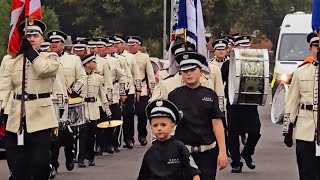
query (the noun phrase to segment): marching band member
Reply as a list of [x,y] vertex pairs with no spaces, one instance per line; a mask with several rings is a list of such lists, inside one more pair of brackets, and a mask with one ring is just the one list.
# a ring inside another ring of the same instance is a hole
[[[255,164],[253,163],[252,156],[254,154],[255,148],[261,136],[260,131],[261,125],[259,117],[258,110],[256,105],[231,105],[227,100],[227,111],[228,133],[228,146],[232,161],[231,165],[232,167],[232,173],[241,173],[243,164],[241,161],[241,156],[245,161],[247,166],[251,169],[255,169]],[[224,62],[221,68],[222,76],[223,80],[226,84],[225,89],[225,96],[228,97],[228,90],[229,68],[230,60]],[[241,35],[235,39],[235,48],[250,48],[250,36]],[[240,149],[239,136],[244,133],[248,134],[247,142],[243,149],[240,154]],[[247,116],[243,117],[243,113],[247,113]]]
[[139,174],[138,180],[155,179],[172,179],[187,180],[191,179],[195,180],[199,180],[201,178],[199,176],[200,172],[194,164],[194,160],[189,154],[188,150],[182,142],[170,136],[173,131],[175,126],[175,125],[179,123],[181,119],[181,115],[179,111],[175,105],[171,101],[159,99],[154,101],[147,105],[146,113],[150,123],[152,133],[156,136],[157,140],[153,142],[152,146],[148,150],[145,154],[143,160]]
[[142,146],[146,146],[148,142],[146,138],[147,134],[147,128],[146,130],[147,122],[147,118],[145,114],[145,107],[147,106],[149,98],[152,94],[156,83],[154,75],[153,70],[149,57],[149,55],[140,51],[142,46],[142,41],[139,37],[135,36],[128,36],[126,40],[127,42],[129,52],[134,55],[139,68],[142,81],[142,89],[141,96],[136,102],[135,106],[136,114],[138,117],[138,139],[140,143]]
[[228,45],[228,41],[224,39],[216,39],[212,44],[212,46],[214,50],[214,56],[213,58],[209,60],[209,62],[221,68],[222,64],[226,61]]
[[[200,179],[207,180],[215,180],[217,165],[219,169],[224,169],[228,164],[225,145],[224,128],[221,119],[224,115],[220,109],[218,97],[216,93],[211,89],[201,86],[200,81],[202,74],[202,66],[208,63],[205,57],[195,52],[185,52],[177,55],[176,60],[179,64],[180,69],[179,70],[185,85],[177,88],[168,94],[168,100],[174,103],[181,112],[182,110],[183,116],[181,122],[177,126],[175,132],[175,138],[182,141],[186,146],[198,167],[201,172]],[[186,103],[186,99],[188,99],[191,103]],[[218,145],[219,148],[215,147]]]
[[[106,47],[109,42],[107,39],[103,38],[95,38],[97,39],[92,38],[88,43],[89,46],[93,46],[94,43],[96,47],[96,57],[95,61],[97,66],[96,67],[95,72],[104,77],[104,86],[106,90],[106,95],[110,106],[112,104],[113,92],[113,82],[111,74],[111,69],[105,58],[107,55],[106,51]],[[97,130],[96,144],[96,148],[95,150],[98,155],[102,155],[102,149],[105,139],[103,134],[104,130],[100,129]],[[97,122],[99,123],[103,121],[109,120],[108,117],[102,114],[101,119]],[[100,109],[102,109],[102,102],[101,104],[99,97],[98,99]]]
[[88,38],[84,40],[87,42],[87,48],[89,49],[90,53],[95,54],[97,53],[97,39],[93,38]]
[[122,125],[125,145],[124,146],[129,149],[133,149],[134,125],[134,112],[135,96],[136,96],[138,100],[141,95],[141,77],[138,65],[133,54],[129,53],[128,51],[124,49],[125,41],[125,39],[121,36],[117,35],[113,35],[113,37],[117,40],[115,44],[115,47],[118,54],[124,56],[126,59],[132,78],[131,82],[129,84],[129,89],[127,99],[124,101],[123,106],[122,114],[123,118],[123,127]]
[[94,160],[95,154],[94,150],[95,138],[97,130],[97,120],[100,119],[100,113],[104,113],[99,109],[99,105],[98,98],[99,97],[102,104],[106,113],[110,112],[109,106],[106,95],[104,85],[104,81],[102,76],[94,72],[96,68],[95,56],[94,54],[90,54],[85,56],[81,59],[86,72],[86,80],[84,81],[84,85],[82,89],[81,96],[84,97],[85,105],[85,116],[88,122],[85,124],[86,128],[83,135],[85,138],[83,139],[81,150],[78,157],[78,167],[87,167],[84,163],[85,158],[88,158],[89,162],[89,166],[95,166],[95,162]]
[[[106,56],[107,61],[110,65],[110,66],[113,71],[111,72],[117,72],[118,76],[118,79],[114,79],[114,89],[113,94],[114,92],[113,102],[110,107],[112,114],[112,119],[115,120],[121,120],[122,109],[123,105],[127,98],[127,92],[129,91],[128,87],[129,88],[128,84],[132,81],[132,76],[126,61],[125,57],[117,54],[116,53],[115,43],[118,42],[115,38],[111,37],[107,37],[107,39],[111,45],[107,47],[107,58]],[[109,138],[112,138],[108,140],[109,144],[113,144],[110,146],[113,147],[113,151],[117,153],[120,152],[120,148],[122,135],[122,126],[118,126],[116,127],[107,129],[110,133]],[[124,76],[120,77],[121,72]]]
[[294,128],[295,126],[296,154],[300,180],[320,180],[320,156],[315,151],[320,147],[316,147],[316,137],[320,135],[316,133],[318,120],[317,111],[319,106],[318,97],[319,60],[320,59],[319,46],[319,37],[314,33],[310,33],[307,38],[307,42],[311,45],[309,49],[313,57],[314,61],[312,62],[305,62],[294,72],[292,81],[291,82],[285,106],[285,111],[283,127],[284,142],[288,147],[292,147],[293,143],[292,137]]
[[[58,123],[55,116],[55,112],[50,95],[55,77],[59,67],[58,57],[56,53],[38,52],[43,41],[43,33],[47,26],[42,22],[38,20],[30,20],[26,29],[24,21],[20,24],[19,29],[22,35],[25,29],[27,32],[27,38],[22,40],[22,44],[20,48],[20,52],[25,54],[20,54],[14,58],[7,64],[2,76],[0,86],[0,100],[1,108],[5,107],[9,98],[12,89],[14,94],[6,128],[6,137],[5,135],[7,160],[10,171],[12,172],[11,179],[15,180],[28,179],[48,179],[50,171],[50,147],[52,128],[58,127]],[[26,57],[26,63],[25,72],[26,70],[25,84],[22,84],[22,76],[24,56]],[[21,101],[23,98],[25,106],[21,110]],[[22,95],[22,85],[25,88],[24,97]],[[22,118],[20,123],[20,111],[22,111]]]
[[82,58],[87,55],[88,50],[87,49],[87,42],[84,40],[76,40],[72,42],[73,44],[72,50],[73,54],[79,57],[80,58]]
[[[110,101],[110,109],[112,113],[111,118],[116,120],[120,120],[121,118],[121,110],[119,104],[119,100],[124,101],[126,98],[126,85],[128,81],[126,75],[121,67],[119,61],[114,57],[110,55],[114,52],[113,43],[108,40],[109,39],[104,38],[100,38],[100,40],[98,43],[102,43],[103,45],[98,44],[98,53],[100,57],[103,57],[103,61],[105,64],[104,68],[108,68],[111,74],[112,75],[106,78],[111,78],[112,86],[112,88],[109,101]],[[119,137],[116,135],[114,136],[113,132],[114,128],[104,129],[104,135],[103,135],[106,145],[103,149],[110,154],[114,153],[113,141],[113,137]],[[109,95],[108,93],[108,97],[109,99]]]
[[[67,54],[69,53],[64,52],[64,44],[67,39],[67,35],[61,31],[52,31],[47,34],[49,35],[51,51],[57,53],[59,57],[58,60],[62,64],[63,68],[63,73],[65,80],[65,85],[67,89],[68,95],[72,98],[79,97],[85,76],[85,71],[81,65],[81,61],[78,56]],[[64,146],[66,160],[65,164],[68,171],[72,171],[74,167],[74,162],[73,157],[74,159],[75,151],[74,147],[75,141],[74,134],[71,128],[67,128],[65,129],[59,129],[59,134],[57,140],[52,150],[52,160],[51,164],[52,164],[55,170],[54,171],[57,171],[59,164],[58,160],[60,148],[62,146]],[[53,175],[56,172],[52,172]]]
[[[211,70],[218,68],[219,73],[221,76],[221,69],[222,65],[227,59],[227,53],[228,45],[228,41],[224,39],[216,39],[212,44],[212,46],[214,50],[214,56],[210,61],[209,59],[210,69]],[[228,150],[227,135],[227,121],[225,117],[223,117],[221,118],[224,126],[225,132],[226,147],[228,155],[229,157],[230,155]],[[223,89],[219,89],[216,91],[218,95],[219,90],[223,91],[220,93],[224,94],[224,86],[222,81],[222,77],[220,76],[221,82],[222,83],[218,85]],[[222,110],[225,115],[226,104],[226,100],[223,96],[223,108]]]

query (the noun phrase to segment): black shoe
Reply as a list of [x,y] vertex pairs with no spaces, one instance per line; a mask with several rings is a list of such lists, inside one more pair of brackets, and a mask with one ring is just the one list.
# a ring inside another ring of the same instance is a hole
[[125,145],[123,146],[124,148],[133,149],[134,145],[132,141],[130,140],[125,140]]
[[114,147],[114,151],[115,153],[119,153],[120,152],[120,148],[118,147]]
[[49,178],[52,179],[54,179],[56,177],[57,171],[55,167],[50,164],[51,171],[50,172]]
[[254,163],[253,162],[251,155],[247,154],[243,152],[242,151],[241,156],[245,161],[246,164],[249,169],[255,169],[256,167]]
[[74,168],[74,161],[73,160],[69,162],[67,160],[66,163],[65,166],[66,164],[66,168],[68,171],[72,171]]
[[241,162],[236,162],[238,163],[232,162],[231,165],[232,168],[231,173],[242,173],[242,171],[243,163]]
[[89,164],[87,165],[91,166],[95,166],[95,164],[94,160],[89,160]]
[[141,137],[140,139],[139,137],[139,141],[141,145],[142,146],[146,146],[148,142],[147,141],[145,137]]
[[81,168],[86,168],[86,166],[84,162],[82,161],[78,161],[78,167]]
[[112,146],[107,146],[105,150],[105,152],[109,153],[110,154],[114,154],[114,150]]
[[78,163],[78,160],[76,159],[72,160],[75,162],[73,163]]

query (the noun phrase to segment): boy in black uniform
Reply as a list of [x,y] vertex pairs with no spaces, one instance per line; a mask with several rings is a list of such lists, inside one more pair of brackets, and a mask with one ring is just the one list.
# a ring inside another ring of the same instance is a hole
[[[218,98],[217,94],[211,89],[201,86],[199,81],[202,74],[202,67],[207,64],[206,58],[200,54],[193,52],[184,52],[176,56],[176,60],[180,66],[180,72],[185,85],[177,88],[169,94],[168,99],[174,103],[183,113],[183,117],[181,122],[177,127],[175,133],[175,138],[176,138],[184,143],[194,159],[201,172],[201,180],[214,180],[216,175],[217,164],[221,170],[227,166],[227,159],[225,143],[224,130],[221,118],[224,116],[219,107]],[[218,144],[218,148],[216,148],[216,141]]]
[[153,145],[149,148],[144,157],[140,171],[139,175],[138,180],[151,180],[155,179],[176,180],[198,180],[200,179],[199,175],[200,173],[198,169],[184,144],[174,138],[171,138],[170,134],[174,129],[175,124],[178,124],[180,120],[180,114],[176,106],[171,102],[167,100],[157,99],[159,100],[152,101],[146,108],[146,113],[150,123],[152,132],[156,136],[157,140],[153,142]]

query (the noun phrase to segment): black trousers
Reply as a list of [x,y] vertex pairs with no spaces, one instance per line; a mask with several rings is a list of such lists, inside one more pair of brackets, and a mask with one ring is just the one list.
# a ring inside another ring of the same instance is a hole
[[[121,141],[121,133],[122,127],[120,126],[116,126],[118,127],[108,128],[103,131],[105,132],[106,144],[107,146],[120,147]],[[109,106],[112,113],[111,120],[121,120],[121,109],[119,104],[113,104]]]
[[299,170],[299,174],[300,180],[320,180],[320,157],[316,157],[315,154],[315,149],[316,147],[315,142],[309,142],[300,140],[296,140],[296,152],[298,168]]
[[192,153],[191,155],[195,161],[196,164],[201,172],[200,179],[203,180],[215,180],[216,174],[217,164],[218,152],[218,148],[215,148],[204,152],[198,153]]
[[28,133],[27,134],[25,130],[24,139],[24,146],[17,146],[17,135],[18,134],[6,131],[5,140],[6,149],[7,157],[7,161],[9,168],[12,173],[10,180],[46,180],[49,178],[50,170],[50,146],[52,129],[47,129],[32,133]]
[[135,113],[134,106],[135,102],[134,98],[134,94],[129,94],[127,98],[123,105],[123,110],[122,114],[123,118],[123,124],[122,129],[123,127],[123,132],[124,140],[134,140],[134,133],[135,129],[134,124],[134,117]]
[[239,164],[241,159],[240,154],[240,143],[239,138],[240,134],[247,133],[248,137],[247,143],[242,152],[250,155],[254,155],[255,148],[261,136],[260,131],[261,125],[258,112],[257,106],[239,105],[227,105],[227,111],[228,133],[228,146],[231,157],[233,164]]
[[[85,157],[89,159],[87,160],[94,161],[95,155],[94,148],[96,139],[97,129],[97,120],[92,120],[94,121],[89,121],[86,125],[87,135],[86,148],[86,152]],[[83,161],[84,160],[84,156],[81,156],[82,159],[79,159]]]
[[[98,147],[102,148],[105,143],[106,145],[106,140],[105,129],[99,129],[98,127],[96,135],[96,147]],[[100,119],[97,121],[97,125],[98,124],[102,122],[106,122],[105,121],[109,120],[107,115],[106,114],[103,110],[101,106],[99,108],[100,115]]]
[[148,104],[148,101],[149,97],[147,96],[141,96],[139,100],[139,102],[136,102],[135,107],[135,111],[138,118],[138,138],[145,138],[147,135],[147,128],[146,130],[147,122],[147,117],[145,113],[145,109]]
[[51,150],[52,156],[51,163],[57,170],[59,166],[59,164],[58,160],[60,151],[60,147],[64,146],[64,150],[66,159],[66,163],[68,163],[72,162],[75,155],[75,134],[72,132],[71,132],[66,128],[67,129],[59,130],[58,135],[58,137],[53,141]]

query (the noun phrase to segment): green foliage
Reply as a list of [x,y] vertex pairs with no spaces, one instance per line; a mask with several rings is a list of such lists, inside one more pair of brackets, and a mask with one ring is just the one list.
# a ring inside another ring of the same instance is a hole
[[11,9],[10,1],[0,1],[0,15],[1,13],[0,20],[0,61],[2,58],[6,53],[7,46],[8,40],[10,16],[10,7]]

